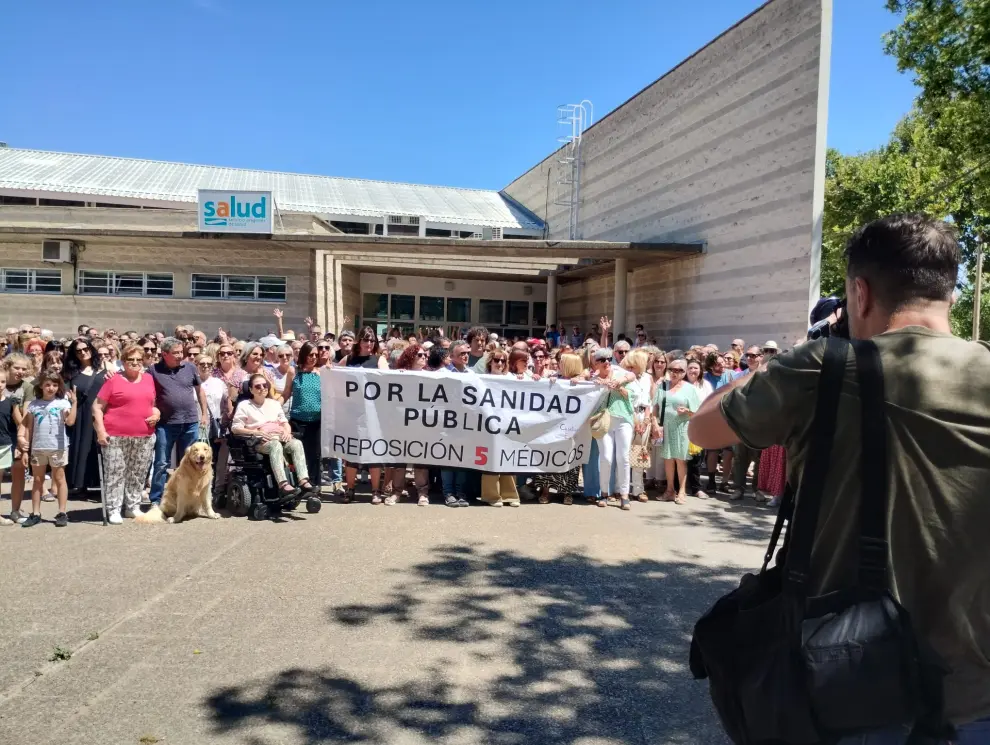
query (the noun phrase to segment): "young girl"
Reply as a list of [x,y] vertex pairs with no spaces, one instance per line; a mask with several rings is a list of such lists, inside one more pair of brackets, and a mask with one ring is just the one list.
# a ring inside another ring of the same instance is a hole
[[57,487],[58,511],[55,520],[56,527],[65,527],[69,521],[66,512],[68,492],[65,477],[65,468],[68,463],[68,439],[66,427],[75,424],[77,410],[75,390],[67,392],[61,376],[49,371],[40,374],[35,383],[36,399],[28,404],[20,431],[19,444],[25,458],[30,443],[30,462],[34,479],[32,489],[32,512],[22,527],[31,527],[41,522],[41,491],[43,487],[46,467],[51,466],[53,484]]

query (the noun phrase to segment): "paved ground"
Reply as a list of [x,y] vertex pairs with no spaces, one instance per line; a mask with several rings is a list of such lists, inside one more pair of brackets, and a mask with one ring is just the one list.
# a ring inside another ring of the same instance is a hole
[[[92,503],[75,503],[71,526],[0,527],[0,743],[49,744],[322,743],[575,743],[723,743],[703,685],[692,681],[685,662],[694,619],[745,570],[758,565],[772,519],[767,508],[693,499],[685,506],[664,503],[634,504],[632,513],[592,506],[526,503],[519,509],[335,505],[279,523],[254,523],[238,518],[170,525],[101,527]],[[71,660],[49,661],[57,646],[71,653]],[[54,517],[54,504],[44,504],[45,518]]]

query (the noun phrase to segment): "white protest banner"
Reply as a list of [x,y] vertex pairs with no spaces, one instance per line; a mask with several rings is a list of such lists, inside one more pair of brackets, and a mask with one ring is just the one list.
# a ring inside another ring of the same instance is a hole
[[336,368],[322,372],[322,455],[362,464],[410,464],[472,469],[496,473],[565,472],[588,461],[591,441],[588,419],[598,407],[605,392],[598,385],[565,381],[525,381],[513,377],[437,372],[387,371],[359,368]]

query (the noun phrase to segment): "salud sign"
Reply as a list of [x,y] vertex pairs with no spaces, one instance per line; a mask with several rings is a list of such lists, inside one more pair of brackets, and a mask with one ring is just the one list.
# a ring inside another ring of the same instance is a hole
[[198,193],[198,220],[200,232],[250,233],[255,234],[273,234],[273,200],[271,191],[243,191],[200,189]]

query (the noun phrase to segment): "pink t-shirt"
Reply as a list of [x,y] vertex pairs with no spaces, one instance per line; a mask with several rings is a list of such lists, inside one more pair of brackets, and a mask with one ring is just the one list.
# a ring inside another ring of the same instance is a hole
[[144,437],[154,433],[154,429],[144,421],[152,415],[156,394],[154,379],[145,372],[137,382],[131,382],[122,374],[113,375],[105,381],[98,394],[98,398],[107,403],[103,419],[108,436],[121,437]]

